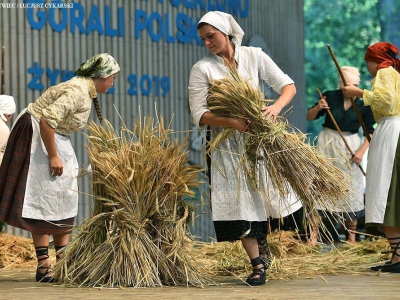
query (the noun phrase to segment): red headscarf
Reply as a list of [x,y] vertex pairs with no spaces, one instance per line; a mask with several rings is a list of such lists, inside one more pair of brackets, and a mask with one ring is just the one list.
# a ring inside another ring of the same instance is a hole
[[400,59],[394,58],[387,53],[389,50],[396,54],[396,57],[399,52],[398,48],[394,45],[390,43],[386,42],[378,42],[368,47],[365,54],[364,60],[374,62],[380,63],[377,69],[387,68],[387,67],[391,66],[397,70],[400,74]]

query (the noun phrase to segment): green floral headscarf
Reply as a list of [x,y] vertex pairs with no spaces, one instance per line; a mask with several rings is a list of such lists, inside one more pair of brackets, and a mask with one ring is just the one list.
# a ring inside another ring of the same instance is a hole
[[106,78],[118,72],[120,69],[119,65],[113,57],[107,53],[102,53],[94,56],[89,59],[81,65],[79,69],[75,71],[74,75],[79,76],[101,78]]

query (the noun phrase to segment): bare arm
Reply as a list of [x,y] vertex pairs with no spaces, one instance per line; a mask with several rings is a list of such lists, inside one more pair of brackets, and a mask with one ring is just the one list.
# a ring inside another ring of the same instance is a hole
[[348,85],[346,86],[342,86],[342,90],[345,97],[347,98],[352,97],[356,97],[363,98],[363,92],[365,91],[353,85]]
[[200,120],[200,123],[204,125],[217,126],[228,127],[233,128],[240,132],[245,132],[250,122],[250,121],[238,118],[229,118],[216,115],[210,112],[205,112],[202,116]]
[[319,105],[315,106],[308,110],[306,117],[307,121],[311,121],[315,120],[316,117],[320,110],[318,106]]
[[268,117],[266,118],[271,118],[275,121],[277,116],[285,106],[289,104],[292,100],[296,93],[296,88],[294,84],[289,84],[284,87],[280,96],[273,105],[266,106],[262,108],[263,112],[262,115]]
[[[364,136],[364,142],[354,155],[354,158],[353,156],[352,161],[356,163],[358,165],[360,164],[366,151],[369,146],[369,141]],[[370,134],[371,139],[372,138],[372,134]]]
[[50,174],[56,176],[60,176],[63,172],[63,165],[58,155],[56,146],[55,141],[55,129],[50,126],[42,117],[39,124],[41,137],[43,141],[49,156],[49,160]]
[[291,102],[297,91],[296,88],[294,84],[289,84],[291,85],[286,85],[282,90],[282,92],[280,96],[275,103],[276,104],[280,105],[282,108],[286,106]]
[[306,118],[307,118],[308,121],[316,120],[315,119],[319,112],[323,109],[329,109],[329,105],[328,104],[326,101],[325,97],[319,100],[317,105],[316,105],[312,108],[308,110]]

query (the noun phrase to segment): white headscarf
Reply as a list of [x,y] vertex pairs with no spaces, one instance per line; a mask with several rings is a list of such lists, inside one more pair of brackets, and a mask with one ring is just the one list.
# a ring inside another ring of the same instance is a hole
[[6,115],[14,114],[16,110],[16,105],[14,99],[14,97],[7,95],[0,95],[0,116],[6,123],[7,121],[7,120],[5,116]]
[[[359,71],[356,67],[346,66],[342,66],[341,69],[343,75],[348,85],[352,85],[354,84],[359,85],[360,81],[360,75]],[[338,89],[340,89],[343,85],[343,83],[341,78],[339,74]]]
[[197,24],[204,23],[210,24],[225,34],[229,36],[233,36],[234,42],[239,45],[241,45],[242,40],[245,33],[232,16],[232,15],[223,12],[217,11],[210,11],[203,16]]

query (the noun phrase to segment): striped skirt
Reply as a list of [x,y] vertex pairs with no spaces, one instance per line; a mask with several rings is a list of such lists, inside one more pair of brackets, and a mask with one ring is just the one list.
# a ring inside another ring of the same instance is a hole
[[24,113],[18,120],[10,134],[0,169],[0,221],[6,222],[9,225],[29,231],[36,234],[48,234],[59,235],[71,232],[74,222],[74,217],[62,220],[55,221],[49,220],[39,220],[23,218],[22,211],[29,168],[31,144],[32,138],[32,124],[30,113]]

